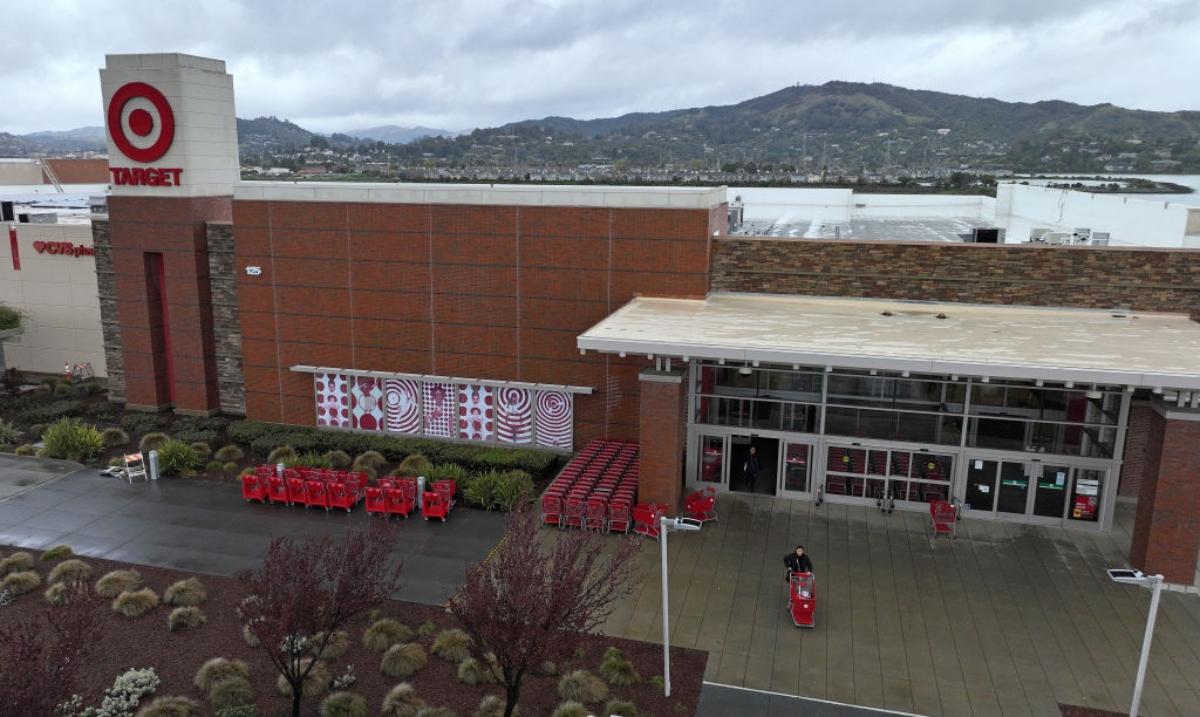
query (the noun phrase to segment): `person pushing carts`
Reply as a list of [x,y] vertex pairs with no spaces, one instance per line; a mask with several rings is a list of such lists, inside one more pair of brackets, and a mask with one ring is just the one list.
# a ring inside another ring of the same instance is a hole
[[797,546],[793,552],[784,557],[788,590],[788,610],[796,627],[812,627],[816,624],[814,616],[816,601],[813,565],[803,546]]

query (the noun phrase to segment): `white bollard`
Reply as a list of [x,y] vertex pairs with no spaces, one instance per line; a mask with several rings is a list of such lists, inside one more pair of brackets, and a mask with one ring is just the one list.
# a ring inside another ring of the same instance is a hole
[[422,476],[418,476],[417,481],[416,503],[418,508],[423,508],[423,495],[425,488],[426,477]]
[[158,454],[156,450],[151,450],[149,453],[147,463],[147,470],[150,480],[158,480],[159,476],[158,461]]

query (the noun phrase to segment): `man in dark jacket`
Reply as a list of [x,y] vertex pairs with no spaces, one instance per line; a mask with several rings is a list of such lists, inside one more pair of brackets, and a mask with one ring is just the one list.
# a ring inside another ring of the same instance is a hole
[[787,569],[785,576],[785,581],[789,580],[792,573],[801,572],[813,573],[813,563],[807,554],[803,546],[797,546],[794,551],[785,556],[783,560]]
[[743,478],[746,490],[753,491],[755,487],[758,475],[761,469],[761,464],[757,454],[756,447],[751,446],[749,453],[743,467]]

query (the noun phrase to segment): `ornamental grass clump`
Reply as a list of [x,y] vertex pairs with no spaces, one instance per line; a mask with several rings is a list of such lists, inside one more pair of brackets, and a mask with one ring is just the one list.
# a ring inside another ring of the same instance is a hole
[[615,699],[607,702],[602,713],[605,717],[637,717],[637,710],[635,705],[631,702]]
[[95,583],[95,591],[101,598],[114,598],[123,592],[136,590],[142,585],[142,576],[135,570],[116,570],[108,572]]
[[438,628],[435,622],[427,620],[420,625],[417,630],[417,635],[422,638],[430,637],[436,633]]
[[35,589],[42,584],[42,580],[38,573],[31,571],[19,571],[8,574],[0,582],[0,592],[6,592],[15,596],[27,593]]
[[206,615],[197,607],[189,606],[187,607],[177,607],[170,612],[168,618],[168,626],[170,631],[175,632],[179,632],[197,629],[205,624],[207,620]]
[[276,447],[268,453],[267,463],[274,465],[280,463],[285,463],[296,458],[296,451],[289,445],[282,445]]
[[343,691],[330,694],[323,700],[320,706],[320,717],[368,717],[369,711],[367,701],[361,695]]
[[457,717],[456,713],[451,709],[444,707],[426,706],[416,712],[416,717]]
[[340,449],[336,449],[327,452],[325,456],[332,468],[339,470],[344,470],[352,464],[352,457],[346,452]]
[[576,701],[564,701],[557,706],[553,713],[553,717],[589,717],[589,712],[584,705]]
[[194,700],[181,696],[163,696],[155,699],[136,713],[136,717],[197,717],[201,715],[200,705]]
[[418,643],[402,643],[394,645],[385,652],[380,663],[381,672],[392,677],[407,678],[426,666],[428,662],[428,656],[423,647]]
[[74,581],[87,581],[91,579],[93,568],[84,561],[76,559],[68,559],[56,565],[48,575],[47,582],[51,584]]
[[638,674],[631,661],[629,661],[619,649],[611,646],[605,653],[601,663],[599,671],[602,678],[609,684],[616,687],[626,687],[637,683],[640,679]]
[[190,446],[195,453],[202,459],[211,456],[212,450],[208,443],[203,441],[191,442]]
[[324,632],[317,633],[310,638],[308,642],[311,649],[315,650],[324,642],[324,647],[320,650],[320,654],[315,655],[318,659],[329,660],[341,658],[348,651],[350,642],[349,633],[337,629],[326,641]]
[[382,716],[387,717],[415,717],[418,712],[426,706],[424,700],[417,696],[415,688],[409,682],[403,682],[396,685],[386,694],[382,704]]
[[238,461],[244,458],[244,452],[237,445],[226,445],[216,450],[212,457],[215,460],[223,462],[233,462]]
[[448,661],[457,663],[469,657],[472,644],[471,638],[462,630],[456,628],[442,631],[434,641],[431,650],[434,654]]
[[[324,662],[316,661],[302,682],[301,693],[303,697],[312,698],[320,695],[327,691],[330,685],[332,678],[329,668]],[[281,696],[291,698],[293,694],[291,685],[283,675],[279,675],[276,682],[277,688]],[[301,671],[307,668],[313,658],[307,658],[301,662]]]
[[410,641],[414,635],[412,629],[397,620],[389,618],[384,618],[375,621],[365,631],[363,637],[363,644],[365,648],[373,652],[383,652],[396,644]]
[[468,685],[475,685],[496,682],[496,677],[491,666],[472,657],[467,657],[459,663],[457,671],[457,678],[459,682]]
[[576,670],[562,677],[558,685],[558,692],[561,698],[567,701],[572,701],[584,703],[596,703],[604,701],[608,696],[608,686],[602,679],[585,670]]
[[101,433],[103,443],[106,448],[112,448],[127,445],[130,440],[128,433],[121,429],[116,427],[111,427],[104,429]]
[[352,470],[370,469],[377,470],[387,464],[387,460],[379,451],[369,450],[358,455],[353,461],[352,466]]
[[[488,694],[483,697],[475,711],[472,713],[472,717],[504,717],[505,707],[505,700],[493,694]],[[514,709],[513,715],[519,715],[519,710]]]
[[6,575],[13,572],[32,570],[34,563],[34,558],[32,554],[25,551],[17,551],[0,560],[0,575]]
[[208,699],[216,710],[226,710],[245,705],[253,705],[256,697],[255,692],[247,677],[239,675],[230,675],[214,682],[208,692]]
[[232,677],[240,677],[248,680],[250,674],[248,665],[242,660],[231,660],[223,657],[211,658],[203,664],[197,672],[193,681],[194,686],[203,693],[209,693],[217,682]]
[[417,452],[409,455],[404,458],[393,473],[400,476],[429,476],[430,472],[433,467],[432,463],[421,453]]
[[146,453],[152,450],[159,450],[170,438],[166,433],[160,432],[152,432],[144,435],[140,440],[138,445],[141,452]]
[[63,544],[59,544],[48,549],[43,552],[41,558],[42,562],[51,562],[71,558],[74,554],[70,546]]
[[205,602],[207,598],[207,592],[200,580],[194,576],[171,584],[164,592],[164,602],[169,605],[182,607],[197,606]]
[[143,588],[139,590],[122,592],[113,600],[112,607],[114,611],[126,617],[133,618],[142,617],[159,606],[159,596],[149,588]]

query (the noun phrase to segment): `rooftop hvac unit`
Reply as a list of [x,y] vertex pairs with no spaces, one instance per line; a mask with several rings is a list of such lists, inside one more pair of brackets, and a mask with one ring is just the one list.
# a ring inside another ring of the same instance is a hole
[[1052,231],[1052,229],[1047,227],[1036,227],[1030,229],[1029,240],[1031,242],[1035,242],[1042,241],[1044,236]]
[[14,203],[11,201],[2,201],[0,204],[0,221],[11,222],[15,220],[14,211]]
[[988,227],[977,227],[972,230],[970,241],[976,243],[982,243],[995,244],[1002,243],[1002,230],[998,228]]
[[1090,244],[1097,246],[1107,246],[1110,242],[1110,232],[1092,232],[1090,239]]

